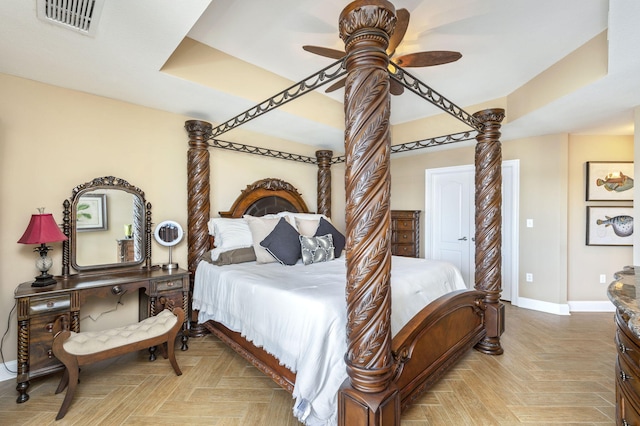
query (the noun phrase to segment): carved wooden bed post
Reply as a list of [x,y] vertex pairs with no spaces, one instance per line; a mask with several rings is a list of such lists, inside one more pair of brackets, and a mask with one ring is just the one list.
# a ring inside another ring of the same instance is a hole
[[[210,164],[207,140],[213,126],[207,122],[195,120],[185,121],[185,128],[189,135],[188,165],[188,233],[188,269],[191,273],[191,282],[190,295],[193,290],[193,280],[198,263],[200,259],[210,247],[207,225],[210,218]],[[190,312],[190,336],[194,337],[206,334],[205,328],[198,326],[197,318],[193,317],[193,312]]]
[[318,166],[317,179],[317,213],[322,214],[330,218],[331,214],[331,162],[333,154],[332,150],[319,150],[315,152]]
[[343,384],[338,397],[339,425],[400,425],[400,400],[396,385],[392,384],[393,364],[391,349],[390,313],[391,307],[390,279],[391,261],[390,238],[390,135],[389,126],[390,105],[387,45],[396,22],[394,5],[384,0],[359,0],[349,4],[340,15],[340,37],[344,40],[347,54],[346,66],[348,73],[345,89],[345,141],[346,161],[345,184],[346,193],[347,269],[347,333],[348,345],[345,357],[349,379]]
[[475,280],[475,289],[487,291],[485,299],[486,307],[485,317],[487,334],[476,346],[477,350],[490,355],[498,355],[504,353],[500,343],[500,337],[504,330],[504,306],[500,301],[500,294],[502,289],[501,278],[501,264],[502,260],[501,251],[501,212],[502,158],[500,138],[500,132],[501,122],[504,118],[504,109],[489,109],[477,112],[472,116],[484,125],[484,132],[478,133],[475,154],[475,239],[476,243],[475,262],[476,267]]

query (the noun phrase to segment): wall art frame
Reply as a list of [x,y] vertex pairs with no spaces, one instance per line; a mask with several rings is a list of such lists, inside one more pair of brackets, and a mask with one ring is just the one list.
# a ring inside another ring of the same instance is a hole
[[83,194],[78,202],[78,210],[76,220],[76,228],[78,232],[95,231],[108,230],[107,203],[107,199],[106,194]]
[[633,201],[634,172],[634,163],[631,161],[591,161],[586,163],[586,201]]
[[633,243],[633,207],[627,206],[587,206],[586,245],[593,246],[631,246]]

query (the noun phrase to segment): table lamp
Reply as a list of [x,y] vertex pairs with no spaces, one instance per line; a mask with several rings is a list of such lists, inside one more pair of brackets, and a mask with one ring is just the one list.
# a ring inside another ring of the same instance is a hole
[[31,285],[34,287],[42,287],[55,284],[56,280],[48,272],[53,263],[52,259],[46,255],[53,248],[45,244],[49,243],[67,240],[67,237],[61,232],[52,215],[43,213],[45,208],[39,208],[39,214],[32,215],[30,222],[22,237],[19,239],[18,243],[25,244],[41,244],[33,250],[39,252],[40,256],[36,262],[36,268],[42,272]]

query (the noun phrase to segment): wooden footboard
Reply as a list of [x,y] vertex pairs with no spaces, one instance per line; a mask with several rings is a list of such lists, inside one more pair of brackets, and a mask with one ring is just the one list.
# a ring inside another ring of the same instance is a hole
[[402,411],[419,396],[428,389],[463,355],[486,335],[484,324],[484,302],[485,292],[474,290],[460,290],[441,297],[427,306],[402,328],[392,341],[392,350],[397,366],[394,380],[400,393]]

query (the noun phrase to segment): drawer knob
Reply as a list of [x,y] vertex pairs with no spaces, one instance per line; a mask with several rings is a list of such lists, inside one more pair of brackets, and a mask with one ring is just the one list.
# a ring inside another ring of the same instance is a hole
[[53,349],[49,349],[48,351],[47,349],[47,355],[49,359],[52,359],[54,356],[52,350]]
[[626,381],[632,379],[632,377],[627,374],[623,371],[620,371],[620,378],[622,381]]
[[167,287],[171,287],[175,285],[176,284],[172,281],[170,281],[166,283]]
[[628,348],[622,343],[620,343],[619,346],[619,352],[623,354],[627,352],[628,350]]
[[114,286],[113,286],[111,290],[112,294],[116,295],[120,295],[125,291],[118,285]]

